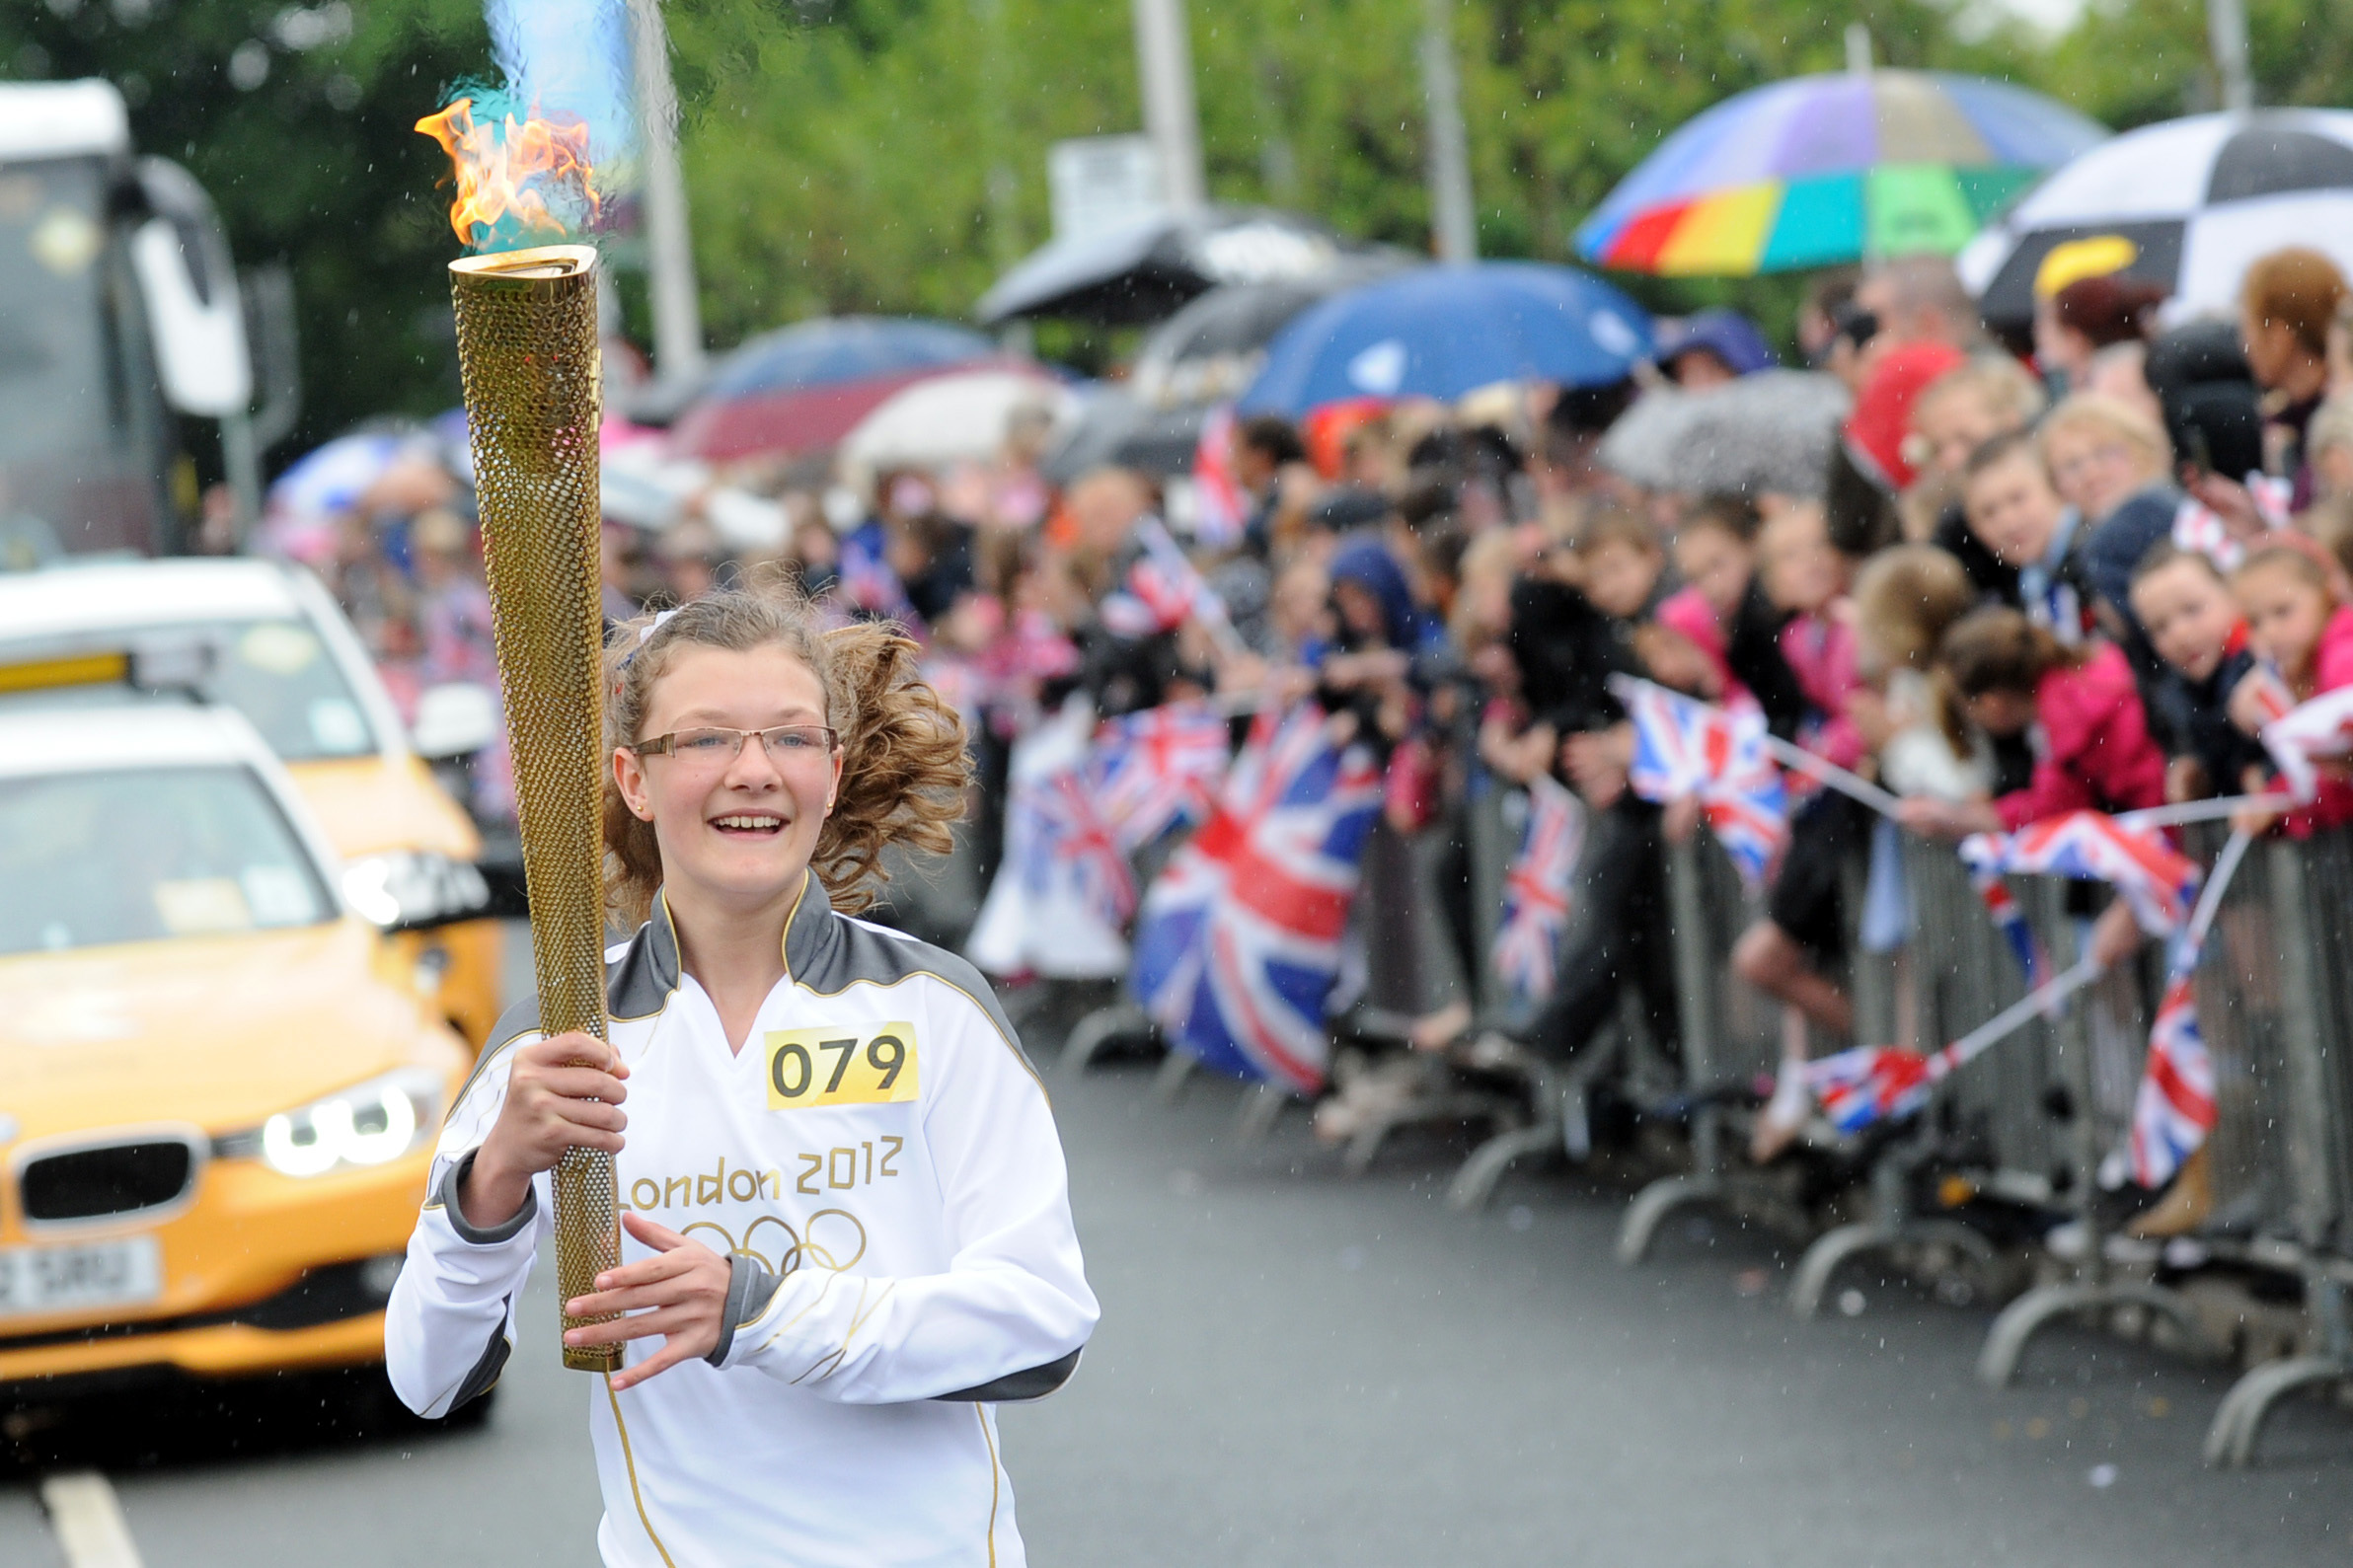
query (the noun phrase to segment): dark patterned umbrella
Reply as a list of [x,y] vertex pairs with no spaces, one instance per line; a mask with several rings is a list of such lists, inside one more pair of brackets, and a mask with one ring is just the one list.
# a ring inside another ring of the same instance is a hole
[[1958,261],[1963,279],[1979,295],[1982,314],[1995,326],[2020,327],[2033,317],[2033,280],[2045,258],[2061,244],[2113,239],[2130,259],[2123,274],[2162,286],[2175,296],[2167,314],[2176,318],[2231,312],[2246,265],[2269,252],[2289,246],[2316,247],[2353,271],[2353,112],[2284,110],[2194,115],[2143,127],[2104,141],[2055,173],[1968,246]]

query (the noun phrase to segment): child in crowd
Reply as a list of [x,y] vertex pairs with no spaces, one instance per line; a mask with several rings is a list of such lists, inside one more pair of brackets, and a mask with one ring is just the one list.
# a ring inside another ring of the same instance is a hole
[[[1946,633],[1939,663],[1975,724],[1995,736],[2032,731],[2039,736],[2034,772],[2027,786],[1991,799],[1956,803],[1926,796],[1907,798],[1899,808],[1898,823],[1917,834],[1956,840],[1974,832],[2008,832],[2073,810],[2115,813],[2158,806],[2164,799],[2165,760],[2151,736],[2131,669],[2116,646],[2100,638],[2070,649],[2014,609],[1987,608],[1967,616]],[[2086,955],[2105,968],[2117,964],[2139,944],[2139,930],[2125,900],[2112,901],[2089,933]]]
[[2028,785],[1992,799],[1957,803],[1927,797],[1905,799],[1898,820],[1913,832],[1954,840],[1975,832],[2014,831],[2031,823],[2078,809],[2118,813],[2161,805],[2165,795],[2165,759],[2151,736],[2132,673],[2116,646],[2099,638],[2070,649],[2018,611],[1998,607],[1978,610],[1954,625],[1943,640],[1938,660],[1973,722],[1993,736],[2040,730],[2035,767]]
[[2315,503],[2353,498],[2353,392],[2338,392],[2321,403],[2306,429],[2305,453],[2312,475]]
[[1971,533],[1995,559],[2016,573],[2015,595],[2008,599],[2067,647],[2082,642],[2090,630],[2091,589],[2075,552],[2079,515],[2066,505],[2052,485],[2034,438],[2021,430],[1994,437],[1972,453],[1963,470],[1963,504]]
[[1993,782],[1991,752],[1956,710],[1948,692],[1932,678],[1937,650],[1946,631],[1974,608],[1976,595],[1964,570],[1949,554],[1932,545],[1895,546],[1868,560],[1857,575],[1854,590],[1860,672],[1866,685],[1849,699],[1849,711],[1878,760],[1881,783],[1899,794],[1927,794],[1957,801],[1986,793]]
[[2040,448],[2054,486],[2083,519],[2080,550],[2085,573],[2096,596],[2092,604],[2114,614],[2107,632],[2123,642],[2136,667],[2148,670],[2156,663],[2130,619],[2129,586],[2135,567],[2157,543],[2171,536],[2182,498],[2170,478],[2173,453],[2164,429],[2145,412],[2118,399],[2081,392],[2055,408],[2037,430]]
[[[2230,583],[2255,651],[2271,666],[2288,702],[2298,704],[2353,683],[2353,609],[2340,603],[2337,588],[2318,552],[2283,542],[2254,551],[2233,575]],[[2287,815],[2284,828],[2295,838],[2353,819],[2353,784],[2333,778],[2322,780],[2318,800]],[[2243,730],[2253,734],[2270,715],[2270,706],[2258,693],[2260,681],[2249,681],[2231,701],[2232,715]],[[2269,826],[2272,817],[2250,813],[2233,823],[2251,830]]]
[[2315,554],[2284,542],[2255,551],[2233,575],[2231,584],[2256,649],[2271,662],[2297,704],[2353,683],[2353,609],[2340,604],[2329,574]]
[[1935,508],[1934,526],[1925,537],[1954,556],[1981,597],[2013,599],[2016,570],[1993,556],[1969,530],[1959,491],[1969,456],[1995,437],[2026,429],[2042,411],[2046,401],[2039,385],[2016,360],[2005,353],[1979,354],[1931,384],[1913,406],[1907,446],[1922,477],[1905,499],[1915,509]]
[[[1844,795],[1825,788],[1793,811],[1790,841],[1769,895],[1767,916],[1744,933],[1733,952],[1733,967],[1742,978],[1796,1010],[1784,1027],[1784,1063],[1774,1095],[1753,1126],[1752,1156],[1761,1161],[1773,1158],[1797,1137],[1811,1108],[1802,1071],[1806,1053],[1803,1019],[1839,1035],[1852,1029],[1851,1002],[1824,970],[1845,945],[1841,869],[1846,851],[1865,830],[1860,808]],[[1820,507],[1781,508],[1759,533],[1760,567],[1767,596],[1790,618],[1779,643],[1810,709],[1797,743],[1836,766],[1853,769],[1863,761],[1865,740],[1849,708],[1861,685],[1847,590],[1852,565],[1830,541],[1826,519]]]
[[1779,634],[1787,617],[1769,601],[1755,572],[1756,540],[1761,521],[1755,506],[1740,498],[1720,497],[1704,501],[1682,520],[1673,544],[1674,562],[1685,585],[1658,605],[1656,625],[1687,639],[1713,670],[1717,700],[1753,699],[1765,712],[1771,730],[1786,739],[1803,716],[1804,699],[1779,647]]
[[2230,720],[2231,695],[2256,665],[2246,627],[2225,578],[2208,556],[2167,542],[2156,546],[2136,571],[2130,592],[2133,610],[2165,668],[2149,689],[2150,708],[2164,729],[2169,754],[2165,795],[2174,802],[2250,788],[2249,770],[2259,770],[2266,760],[2261,746]]
[[[1950,555],[1933,545],[1892,546],[1867,561],[1857,575],[1854,588],[1860,671],[1867,686],[1850,699],[1849,709],[1878,761],[1880,783],[1900,794],[1926,794],[1954,801],[1983,796],[1994,785],[1993,754],[1982,738],[1973,735],[1949,691],[1932,676],[1936,650],[1947,629],[1974,608],[1978,595],[1965,570]],[[1898,830],[1894,822],[1880,817],[1871,824],[1870,858],[1857,923],[1857,938],[1863,951],[1891,955],[1903,965],[1917,922]],[[1896,1037],[1911,1038],[1916,1031],[1915,987],[1897,984]]]
[[1576,877],[1579,920],[1558,963],[1553,998],[1520,1035],[1527,1045],[1554,1062],[1573,1057],[1616,1012],[1622,985],[1635,984],[1661,1039],[1672,1038],[1675,1004],[1670,936],[1666,917],[1659,808],[1626,788],[1633,741],[1622,708],[1604,684],[1611,673],[1649,674],[1635,647],[1636,619],[1653,608],[1666,561],[1646,521],[1632,512],[1605,509],[1586,519],[1561,567],[1583,587],[1538,577],[1524,578],[1514,595],[1511,646],[1528,709],[1538,722],[1515,741],[1490,724],[1482,735],[1481,754],[1503,775],[1523,780],[1556,764],[1583,796],[1592,813]]
[[2018,361],[2006,353],[1979,354],[1934,381],[1920,395],[1910,411],[1911,452],[1916,470],[1924,477],[1958,478],[1972,453],[1995,437],[2028,428],[2045,409],[2043,392]]

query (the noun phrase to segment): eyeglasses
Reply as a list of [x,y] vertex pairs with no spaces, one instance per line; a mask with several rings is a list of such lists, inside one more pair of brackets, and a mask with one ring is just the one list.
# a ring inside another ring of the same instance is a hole
[[829,726],[813,724],[791,724],[756,730],[709,727],[680,730],[632,743],[627,747],[641,757],[667,754],[686,766],[724,768],[740,756],[746,738],[759,737],[769,761],[778,766],[829,756],[838,745],[837,732]]

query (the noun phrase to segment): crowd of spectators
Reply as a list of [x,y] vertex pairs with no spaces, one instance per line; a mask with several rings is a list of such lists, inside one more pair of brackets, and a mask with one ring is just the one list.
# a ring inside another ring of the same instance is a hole
[[[1109,717],[1189,696],[1316,695],[1375,746],[1385,777],[1382,832],[1404,845],[1452,954],[1406,1001],[1416,1046],[1456,1061],[1572,1060],[1631,998],[1673,1037],[1662,851],[1694,815],[1628,790],[1632,735],[1609,677],[1635,674],[1718,704],[1755,704],[1775,734],[1903,795],[1902,829],[1948,839],[2083,808],[2117,811],[2263,787],[2267,765],[2251,731],[2283,707],[2353,681],[2353,305],[2336,267],[2313,251],[2281,251],[2248,269],[2238,321],[2162,325],[2163,299],[2091,246],[2056,250],[2041,271],[2030,342],[1990,334],[1945,262],[1905,259],[1821,282],[1787,338],[1849,400],[1813,486],[1713,491],[1634,485],[1601,460],[1605,433],[1656,386],[1699,400],[1776,364],[1769,333],[1722,310],[1671,324],[1644,378],[1605,388],[1505,387],[1448,406],[1411,400],[1353,405],[1308,421],[1241,417],[1223,454],[1243,514],[1214,529],[1184,484],[1107,467],[1054,488],[1036,476],[1039,431],[1019,420],[995,469],[954,475],[904,470],[779,495],[782,545],[758,553],[731,546],[693,506],[657,532],[609,523],[603,570],[609,613],[690,598],[728,573],[787,571],[851,615],[896,618],[926,642],[933,677],[968,716],[988,785],[972,836],[986,874],[1009,748],[1074,689]],[[478,553],[455,479],[420,471],[383,484],[342,533],[325,573],[401,692],[494,675]],[[1518,1016],[1477,1014],[1459,978],[1479,968],[1459,858],[1459,806],[1476,791],[1544,774],[1576,790],[1590,814],[1574,894],[1582,909],[1548,1002]],[[1733,959],[1739,974],[1788,1007],[1785,1067],[1755,1122],[1754,1158],[1776,1158],[1811,1113],[1800,1062],[1810,1037],[1846,1038],[1853,1019],[1836,959],[1857,926],[1838,869],[1852,852],[1892,859],[1895,828],[1824,790],[1795,807],[1792,843]],[[1108,612],[1165,520],[1175,525],[1223,612],[1139,628]],[[1317,1125],[1341,1138],[1405,1080],[1374,1070],[1342,1077]],[[2331,784],[2312,807],[2243,825],[2299,835],[2353,817],[2353,787]],[[2102,921],[2096,941],[2119,953],[2137,938],[2122,917]],[[2144,1217],[2156,1229],[2195,1223],[2186,1212]]]

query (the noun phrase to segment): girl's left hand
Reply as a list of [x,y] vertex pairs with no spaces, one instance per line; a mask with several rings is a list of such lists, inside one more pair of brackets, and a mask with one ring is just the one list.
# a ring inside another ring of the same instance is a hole
[[1900,803],[1896,820],[1907,830],[1922,837],[1959,839],[1978,832],[2000,832],[2003,825],[1999,816],[1990,805],[1981,802],[1953,803],[1927,795],[1905,797]]
[[620,1392],[689,1359],[707,1357],[719,1342],[733,1268],[727,1258],[633,1212],[622,1217],[629,1233],[658,1254],[597,1275],[595,1294],[574,1298],[565,1306],[568,1315],[589,1318],[619,1311],[634,1314],[566,1331],[565,1343],[569,1346],[610,1345],[654,1335],[667,1336],[663,1345],[651,1357],[610,1375],[610,1387]]

